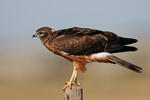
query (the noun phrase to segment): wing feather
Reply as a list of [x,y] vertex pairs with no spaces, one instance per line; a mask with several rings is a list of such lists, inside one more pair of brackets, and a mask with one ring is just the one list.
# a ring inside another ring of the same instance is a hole
[[92,53],[103,52],[105,47],[105,45],[107,41],[104,36],[99,34],[100,35],[95,35],[91,37],[92,36],[73,36],[75,37],[70,36],[66,36],[62,37],[62,36],[57,37],[54,41],[54,48],[60,51],[62,51],[70,54],[79,55],[88,55]]
[[126,48],[125,40],[124,38],[124,42],[122,38],[111,32],[97,30],[86,28],[73,27],[73,28],[59,30],[55,32],[56,36],[56,38],[54,40],[54,48],[58,50],[66,52],[70,54],[81,55],[86,55],[101,52],[105,51],[106,52],[114,53],[118,52],[133,51],[133,50],[127,48],[127,51]]

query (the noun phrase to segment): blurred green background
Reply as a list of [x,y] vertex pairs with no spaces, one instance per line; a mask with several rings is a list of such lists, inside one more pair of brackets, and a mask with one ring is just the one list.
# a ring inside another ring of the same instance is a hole
[[63,100],[64,96],[62,89],[66,81],[68,81],[71,75],[72,71],[72,63],[59,56],[55,55],[47,50],[42,44],[39,39],[33,39],[32,36],[35,30],[41,27],[46,26],[53,28],[55,30],[72,27],[84,27],[97,29],[111,31],[121,36],[136,38],[140,41],[134,45],[140,49],[136,52],[131,52],[119,54],[114,54],[117,56],[135,64],[138,65],[144,69],[142,74],[138,74],[117,65],[108,64],[92,63],[87,65],[87,72],[83,73],[79,72],[79,81],[84,90],[84,100],[150,100],[150,66],[149,68],[150,60],[150,49],[149,45],[150,41],[150,14],[149,12],[150,8],[149,3],[150,5],[150,0],[106,0],[0,0],[0,100]]

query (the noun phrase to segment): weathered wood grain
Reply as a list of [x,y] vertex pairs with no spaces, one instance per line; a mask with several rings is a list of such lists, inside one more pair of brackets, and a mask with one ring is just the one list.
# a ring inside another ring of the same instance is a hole
[[72,85],[74,86],[67,87],[65,91],[65,95],[64,100],[83,100],[83,90],[80,86],[76,86]]

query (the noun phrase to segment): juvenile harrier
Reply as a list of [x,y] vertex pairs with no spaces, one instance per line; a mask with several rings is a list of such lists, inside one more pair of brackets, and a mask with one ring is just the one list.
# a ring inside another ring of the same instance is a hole
[[33,37],[39,37],[45,47],[54,53],[58,55],[62,56],[67,59],[73,62],[74,69],[70,80],[65,86],[64,89],[70,85],[75,84],[77,84],[77,71],[79,70],[84,71],[86,70],[85,66],[87,63],[94,62],[102,62],[107,63],[118,64],[122,66],[123,67],[127,68],[136,72],[141,73],[142,68],[139,67],[135,65],[125,61],[111,54],[114,53],[132,51],[136,51],[137,49],[136,47],[128,46],[127,45],[137,42],[137,40],[136,39],[120,37],[115,34],[111,32],[106,31],[94,30],[96,29],[83,28],[75,27],[67,29],[64,29],[56,31],[48,27],[41,27],[43,28],[39,28],[34,34]]

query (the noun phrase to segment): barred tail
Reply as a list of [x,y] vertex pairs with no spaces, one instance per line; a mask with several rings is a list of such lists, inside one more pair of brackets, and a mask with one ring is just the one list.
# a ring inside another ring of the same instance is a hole
[[141,69],[142,71],[142,68],[130,63],[119,58],[115,56],[111,55],[112,56],[107,56],[108,59],[113,62],[117,64],[121,65],[121,66],[136,72],[141,73],[142,73]]

